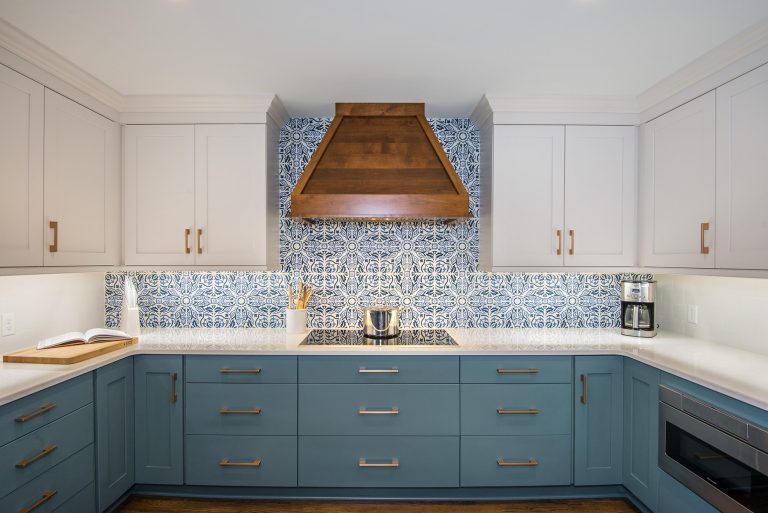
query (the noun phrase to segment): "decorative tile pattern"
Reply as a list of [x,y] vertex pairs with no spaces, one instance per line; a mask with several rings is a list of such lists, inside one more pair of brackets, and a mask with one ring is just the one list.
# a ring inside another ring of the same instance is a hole
[[280,253],[282,272],[153,272],[107,273],[106,280],[105,314],[108,327],[118,325],[124,275],[130,275],[137,284],[142,325],[150,327],[231,327],[258,328],[283,326],[287,284],[303,279],[317,288],[308,312],[311,327],[359,327],[362,307],[374,304],[400,305],[403,327],[609,327],[619,325],[619,284],[622,274],[494,274],[477,272],[479,245],[479,133],[468,119],[431,119],[430,124],[468,190],[473,218],[452,225],[431,221],[395,223],[322,221],[312,225],[289,219],[290,193],[331,122],[327,119],[294,118],[281,131],[279,142],[280,176]]

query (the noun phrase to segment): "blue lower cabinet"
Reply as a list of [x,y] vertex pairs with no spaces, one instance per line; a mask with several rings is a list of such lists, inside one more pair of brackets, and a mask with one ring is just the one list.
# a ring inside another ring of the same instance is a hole
[[[0,511],[4,513],[26,512],[45,513],[56,511],[79,492],[93,483],[94,477],[93,467],[94,457],[93,445],[90,444],[78,452],[27,483],[0,500]],[[89,513],[94,511],[95,499],[91,487],[90,492],[86,491],[85,496],[78,499],[83,505],[82,509],[72,510],[81,513]]]
[[444,383],[459,383],[459,356],[403,356],[376,354],[372,355],[338,356],[303,356],[299,358],[299,383],[346,383],[369,384]]
[[186,434],[257,435],[297,435],[297,384],[229,384],[207,383],[187,383],[186,390],[190,399],[186,404]]
[[461,487],[498,487],[571,485],[571,435],[558,435],[556,436],[461,436]]
[[435,436],[425,437],[411,436],[299,436],[299,486],[306,487],[459,487],[459,436]]
[[568,384],[462,384],[461,389],[461,435],[551,435],[571,433],[572,419],[572,386]]
[[299,435],[442,435],[447,436],[459,434],[459,384],[389,384],[363,385],[301,384],[299,388]]
[[616,356],[577,356],[575,360],[574,417],[574,485],[597,485],[622,484],[623,422],[623,358]]
[[190,485],[295,487],[297,480],[297,438],[293,436],[233,436],[211,435],[189,435],[185,437],[186,449],[185,461],[186,473],[186,483]]
[[655,513],[718,513],[719,510],[713,506],[665,472],[659,471],[659,493],[658,506]]
[[94,483],[91,483],[82,489],[58,508],[55,511],[55,513],[90,513],[95,512],[95,487]]
[[499,384],[544,383],[571,383],[572,375],[572,357],[568,356],[469,356],[461,357],[461,383],[495,383]]
[[134,381],[133,358],[126,358],[97,370],[95,379],[96,415],[97,483],[98,511],[104,511],[134,485]]
[[185,357],[185,378],[187,382],[220,383],[297,383],[297,356],[223,355],[210,356],[206,355],[193,355]]
[[183,450],[184,418],[183,411],[184,389],[182,356],[172,355],[142,355],[134,357],[135,402],[135,482],[151,484],[183,484]]
[[660,470],[658,464],[659,415],[658,390],[660,371],[626,357],[624,361],[623,412],[623,436],[624,440],[623,463],[623,485],[652,511],[656,511],[658,502],[658,483]]

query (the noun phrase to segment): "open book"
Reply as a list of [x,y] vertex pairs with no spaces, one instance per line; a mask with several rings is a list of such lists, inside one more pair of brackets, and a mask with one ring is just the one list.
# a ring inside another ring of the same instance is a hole
[[126,340],[132,338],[127,333],[118,330],[103,328],[95,328],[89,330],[84,333],[76,332],[71,332],[55,336],[38,342],[37,349],[43,349],[60,346],[113,341]]

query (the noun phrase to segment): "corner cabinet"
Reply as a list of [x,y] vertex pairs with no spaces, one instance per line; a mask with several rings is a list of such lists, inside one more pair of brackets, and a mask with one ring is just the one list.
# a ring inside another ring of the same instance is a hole
[[134,485],[134,378],[133,359],[129,357],[97,370],[95,374],[96,430],[97,502],[99,512],[105,511]]
[[134,357],[135,404],[135,482],[149,484],[183,484],[183,397],[183,357],[179,355],[143,355]]
[[574,368],[575,384],[574,441],[574,485],[594,485],[622,484],[623,420],[623,358],[619,356],[576,356]]
[[124,128],[125,163],[125,265],[233,265],[273,267],[277,260],[277,180],[276,159],[278,126],[269,119],[266,124],[220,125],[131,125]]

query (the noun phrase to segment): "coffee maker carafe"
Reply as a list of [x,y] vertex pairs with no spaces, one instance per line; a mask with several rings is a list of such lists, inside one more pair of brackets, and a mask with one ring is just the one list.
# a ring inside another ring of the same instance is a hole
[[621,285],[621,333],[624,335],[640,337],[654,337],[656,333],[656,326],[654,316],[656,281],[650,281],[622,280]]

